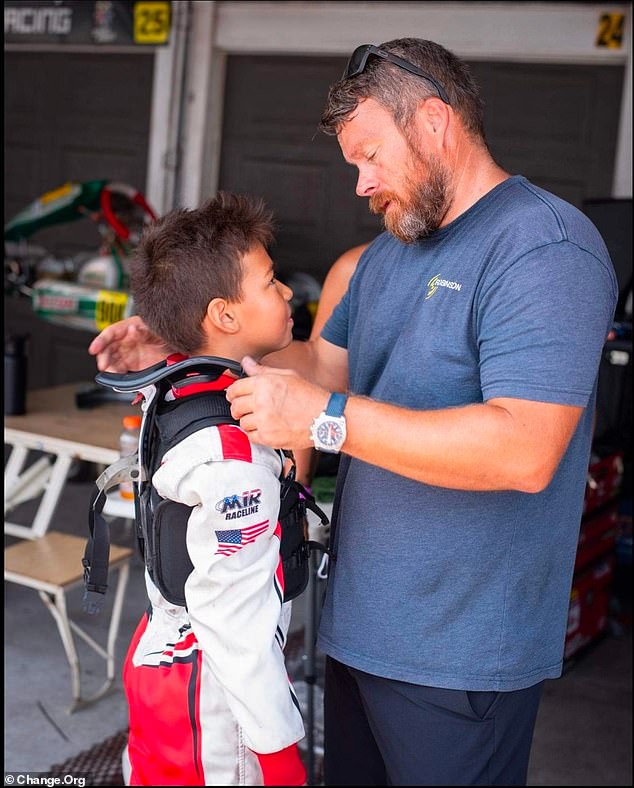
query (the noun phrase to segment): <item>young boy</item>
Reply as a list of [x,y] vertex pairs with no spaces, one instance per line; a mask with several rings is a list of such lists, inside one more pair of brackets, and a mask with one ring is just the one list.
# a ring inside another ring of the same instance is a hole
[[[240,427],[228,424],[200,429],[167,452],[151,482],[162,497],[194,507],[187,526],[187,548],[194,568],[185,585],[186,608],[173,605],[164,599],[145,572],[150,607],[133,636],[124,667],[124,684],[129,706],[129,736],[130,784],[144,785],[303,785],[306,775],[295,744],[305,735],[299,706],[286,672],[283,652],[290,616],[290,604],[282,604],[278,519],[281,458],[277,451],[251,443]],[[257,358],[286,346],[292,339],[291,290],[277,280],[266,248],[273,238],[271,218],[261,202],[242,196],[221,193],[198,210],[174,210],[145,231],[131,267],[131,290],[138,314],[169,347],[187,356],[210,355],[239,361],[246,354]],[[245,510],[247,516],[229,520],[222,504],[247,490],[257,504]],[[227,372],[214,382],[201,385],[217,390],[226,388],[234,378]],[[175,397],[200,392],[201,383],[171,391]]]

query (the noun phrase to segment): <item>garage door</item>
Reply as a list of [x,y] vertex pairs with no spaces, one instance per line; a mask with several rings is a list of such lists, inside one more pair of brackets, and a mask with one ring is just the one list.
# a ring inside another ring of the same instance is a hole
[[[153,53],[121,55],[62,53],[6,52],[4,61],[5,117],[5,195],[4,218],[5,222],[34,199],[70,180],[82,181],[102,178],[127,182],[141,191],[145,189],[153,67]],[[57,256],[71,255],[79,251],[90,251],[99,245],[99,237],[94,225],[86,220],[42,231],[33,236],[33,241]]]
[[[282,272],[307,271],[322,280],[333,260],[347,247],[372,239],[381,228],[380,218],[368,214],[367,201],[355,197],[356,170],[345,164],[335,139],[316,131],[329,84],[341,76],[346,59],[275,56],[230,56],[228,60],[220,180],[220,188],[262,195],[276,214],[280,228],[274,256]],[[610,197],[624,68],[616,66],[549,65],[473,62],[472,69],[486,100],[486,133],[494,158],[511,173],[520,173],[580,207],[584,198]]]

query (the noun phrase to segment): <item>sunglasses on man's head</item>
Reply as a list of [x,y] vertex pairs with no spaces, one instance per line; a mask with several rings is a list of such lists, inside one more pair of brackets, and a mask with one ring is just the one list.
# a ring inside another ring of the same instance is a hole
[[450,102],[442,86],[431,76],[416,66],[405,60],[387,51],[370,44],[365,44],[356,48],[351,56],[343,75],[341,79],[347,79],[361,74],[365,69],[368,59],[372,55],[378,57],[426,80],[431,83],[444,103],[450,105]]

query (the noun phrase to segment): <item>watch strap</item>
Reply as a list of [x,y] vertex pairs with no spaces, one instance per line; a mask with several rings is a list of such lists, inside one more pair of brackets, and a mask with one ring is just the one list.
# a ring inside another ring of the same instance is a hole
[[348,395],[341,393],[335,393],[337,392],[331,394],[324,412],[327,416],[338,417],[343,416],[344,410],[348,399]]

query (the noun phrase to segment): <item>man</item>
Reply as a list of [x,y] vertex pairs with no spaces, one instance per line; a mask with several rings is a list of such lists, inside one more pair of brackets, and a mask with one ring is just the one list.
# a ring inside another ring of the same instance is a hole
[[[347,292],[318,339],[265,358],[266,366],[244,358],[245,377],[227,389],[233,412],[253,441],[279,447],[342,451],[331,548],[334,553],[320,627],[319,646],[326,654],[325,779],[328,784],[524,785],[542,682],[561,674],[568,604],[589,455],[598,366],[616,302],[616,280],[605,246],[593,225],[574,207],[496,165],[484,139],[481,98],[466,65],[437,43],[409,38],[356,49],[341,80],[331,88],[321,128],[336,135],[345,159],[358,169],[357,195],[368,198],[371,211],[383,214],[387,231],[364,252]],[[101,367],[126,361],[127,327],[115,327],[92,347]]]

